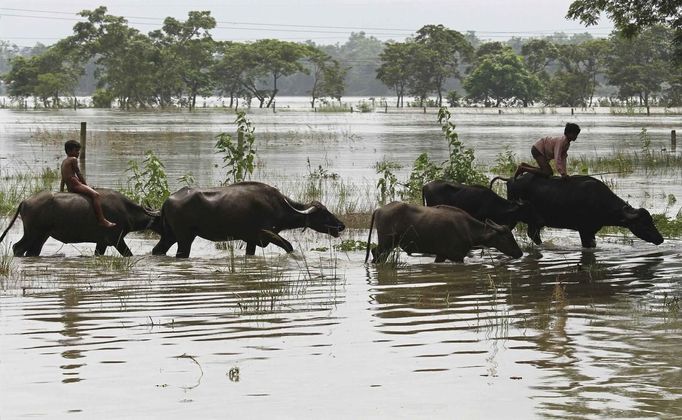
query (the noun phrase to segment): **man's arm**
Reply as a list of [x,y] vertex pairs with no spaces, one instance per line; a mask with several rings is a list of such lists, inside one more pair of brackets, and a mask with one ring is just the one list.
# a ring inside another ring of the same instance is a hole
[[557,170],[560,175],[563,178],[568,176],[566,169],[567,153],[567,149],[566,144],[563,140],[562,142],[557,142],[555,153],[555,158]]
[[79,168],[78,161],[75,157],[72,161],[72,166],[74,174],[76,175],[80,182],[86,185],[87,185],[87,183]]

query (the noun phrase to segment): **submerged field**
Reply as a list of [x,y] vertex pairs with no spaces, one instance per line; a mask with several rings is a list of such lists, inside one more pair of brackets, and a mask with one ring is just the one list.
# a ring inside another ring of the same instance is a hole
[[[338,240],[309,231],[283,232],[297,251],[289,256],[271,246],[246,259],[241,243],[215,244],[198,238],[188,259],[148,255],[158,238],[147,234],[132,234],[127,238],[135,257],[122,259],[112,249],[106,257],[93,257],[94,244],[63,244],[49,239],[40,258],[12,258],[9,245],[21,238],[22,226],[18,221],[0,246],[0,417],[154,417],[170,418],[243,416],[310,417],[518,417],[522,416],[657,417],[680,415],[680,261],[677,216],[682,195],[680,155],[670,150],[670,130],[679,128],[679,115],[660,113],[656,115],[518,111],[452,110],[460,140],[475,150],[478,165],[490,175],[506,162],[531,159],[529,149],[535,138],[560,134],[565,121],[577,122],[584,129],[568,153],[572,173],[597,173],[620,197],[660,215],[665,241],[660,247],[645,243],[628,232],[607,230],[593,250],[582,250],[577,233],[548,229],[542,247],[517,234],[525,256],[513,261],[494,251],[474,251],[464,264],[434,264],[430,258],[399,255],[396,263],[378,266],[364,264],[367,216],[378,204],[376,162],[397,161],[396,178],[405,180],[417,155],[426,151],[434,160],[447,158],[447,146],[433,112],[325,113],[280,110],[277,114],[258,112],[248,114],[256,128],[257,163],[253,178],[276,186],[286,194],[303,202],[317,197],[351,227]],[[77,138],[79,121],[88,121],[86,176],[91,185],[121,189],[128,184],[128,160],[141,160],[149,149],[164,163],[172,191],[185,184],[188,174],[201,186],[217,185],[226,175],[214,146],[217,133],[233,130],[234,115],[217,109],[196,112],[22,111],[0,110],[0,213],[0,231],[5,229],[17,201],[40,189],[57,189],[56,174],[66,138]]]

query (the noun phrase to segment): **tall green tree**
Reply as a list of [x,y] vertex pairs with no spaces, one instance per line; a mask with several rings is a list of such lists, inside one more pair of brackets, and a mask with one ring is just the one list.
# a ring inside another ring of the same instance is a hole
[[44,107],[59,107],[62,96],[70,95],[75,97],[75,87],[77,86],[78,78],[83,73],[83,65],[76,55],[72,54],[66,42],[61,41],[37,55],[27,58],[19,56],[12,59],[12,69],[4,78],[8,84],[9,95],[17,99],[22,99],[32,96],[41,101]]
[[264,39],[253,42],[252,46],[257,57],[258,65],[264,73],[269,74],[272,84],[272,88],[266,108],[270,107],[279,91],[278,88],[278,82],[282,76],[289,76],[298,72],[306,72],[307,70],[304,66],[302,61],[307,52],[307,48],[303,45],[291,42],[272,39]]
[[164,50],[164,54],[168,59],[163,61],[167,63],[172,62],[173,68],[182,80],[187,97],[190,110],[196,108],[196,100],[198,95],[210,95],[212,91],[212,81],[210,75],[210,70],[213,63],[213,56],[217,46],[208,31],[216,27],[216,22],[209,11],[189,11],[187,21],[180,21],[170,17],[165,18],[161,32],[155,31],[149,36],[158,40]]
[[417,46],[414,42],[393,42],[389,41],[380,55],[381,64],[377,70],[377,79],[381,80],[384,84],[392,88],[396,95],[396,107],[403,107],[404,103],[404,97],[410,82],[412,64],[414,51]]
[[562,106],[592,106],[595,91],[599,84],[598,76],[604,73],[606,66],[606,61],[609,45],[609,41],[602,39],[592,39],[579,44],[565,44],[557,46],[557,62],[560,68],[554,75],[553,79],[549,85],[546,102]]
[[649,0],[643,1],[621,0],[574,0],[571,4],[567,13],[567,18],[580,20],[584,24],[588,26],[597,24],[603,12],[613,21],[617,29],[627,38],[631,38],[648,28],[658,25],[664,25],[674,30],[674,47],[677,60],[682,60],[682,5],[679,0]]
[[504,103],[514,104],[520,103],[527,107],[540,97],[540,83],[537,77],[528,71],[521,57],[517,55],[508,46],[498,50],[494,49],[484,55],[464,81],[463,85],[468,94],[468,98],[475,101],[482,101],[488,106],[492,105],[498,107]]
[[229,98],[229,107],[237,109],[240,97],[244,97],[248,99],[249,95],[248,91],[244,85],[244,80],[247,70],[251,67],[251,63],[247,62],[244,51],[247,47],[243,44],[227,41],[217,43],[217,56],[212,68],[211,74],[218,92],[222,95]]
[[414,41],[428,52],[419,58],[429,60],[421,63],[425,76],[432,86],[432,91],[436,93],[438,106],[442,105],[444,85],[448,78],[460,78],[460,64],[470,61],[474,51],[472,46],[460,32],[446,28],[442,25],[426,25],[418,30]]
[[311,73],[313,80],[310,91],[311,99],[311,107],[314,108],[316,100],[323,97],[330,97],[340,99],[344,90],[344,77],[347,70],[340,65],[340,63],[325,52],[312,45],[307,45],[306,59],[311,67]]
[[651,97],[661,92],[663,82],[669,79],[671,69],[670,65],[671,53],[670,43],[664,40],[670,40],[670,29],[660,26],[656,26],[644,30],[637,36],[633,38],[627,38],[618,33],[611,37],[612,47],[607,66],[607,76],[611,84],[618,87],[620,98],[627,100],[634,97],[644,106],[649,106]]
[[74,24],[74,35],[68,38],[71,46],[77,48],[84,57],[96,57],[97,68],[95,75],[98,79],[98,87],[106,89],[110,94],[118,99],[119,106],[126,109],[131,107],[146,106],[154,95],[153,89],[154,83],[155,67],[153,59],[154,49],[149,37],[128,26],[125,18],[107,14],[107,8],[102,6],[92,10],[85,10],[78,13],[87,20]]

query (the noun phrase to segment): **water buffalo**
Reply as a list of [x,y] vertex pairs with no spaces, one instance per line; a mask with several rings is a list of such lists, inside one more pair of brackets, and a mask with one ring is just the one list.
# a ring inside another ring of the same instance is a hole
[[572,176],[565,178],[543,176],[530,173],[525,173],[517,178],[507,180],[507,197],[513,200],[520,199],[530,201],[543,219],[545,223],[529,226],[528,233],[531,238],[536,237],[536,243],[541,243],[540,231],[543,226],[576,230],[580,235],[582,246],[588,248],[596,247],[595,234],[604,226],[615,226],[628,227],[638,238],[657,245],[663,243],[663,238],[657,229],[649,212],[643,208],[635,209],[616,195],[601,181],[589,176]]
[[423,204],[427,206],[448,205],[460,208],[468,213],[479,221],[490,220],[498,224],[507,226],[512,230],[519,221],[529,224],[540,224],[541,220],[530,203],[521,201],[516,202],[505,199],[489,188],[477,185],[466,185],[438,180],[425,184],[422,188],[422,194]]
[[173,244],[178,243],[176,258],[189,258],[192,242],[197,236],[213,241],[240,239],[246,242],[246,255],[254,255],[256,246],[264,247],[271,243],[282,248],[287,252],[293,252],[293,246],[278,234],[281,230],[309,227],[316,231],[337,237],[346,227],[326,207],[316,201],[306,205],[293,201],[282,194],[274,187],[258,182],[243,182],[223,187],[202,189],[185,187],[171,195],[163,204],[161,212],[163,227],[161,239],[151,252],[155,255],[164,255]]
[[21,202],[10,224],[0,237],[1,242],[20,214],[23,222],[24,231],[23,236],[13,247],[14,256],[38,256],[49,236],[65,243],[78,243],[89,242],[96,243],[95,253],[102,256],[108,246],[114,246],[122,256],[132,256],[132,254],[124,239],[129,232],[150,229],[161,234],[160,215],[135,203],[117,191],[105,189],[96,189],[100,194],[105,217],[117,225],[111,229],[100,226],[96,219],[91,200],[82,194],[64,192],[56,193],[43,191]]
[[464,258],[473,247],[482,245],[495,248],[507,255],[516,258],[522,257],[522,252],[511,231],[507,228],[490,221],[484,222],[479,221],[464,211],[455,207],[442,205],[433,207],[425,207],[399,202],[393,202],[374,211],[370,226],[365,263],[368,259],[373,226],[376,222],[378,241],[378,246],[372,250],[373,258],[372,262],[385,262],[391,250],[397,246],[409,253],[419,252],[437,255],[434,262],[442,262],[447,259],[456,262],[463,262]]

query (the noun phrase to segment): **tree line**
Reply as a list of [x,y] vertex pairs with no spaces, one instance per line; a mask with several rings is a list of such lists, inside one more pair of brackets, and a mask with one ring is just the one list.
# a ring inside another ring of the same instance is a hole
[[270,39],[249,42],[215,41],[210,32],[217,24],[209,11],[191,11],[184,22],[168,16],[161,28],[145,34],[129,26],[124,18],[110,15],[104,6],[80,12],[84,20],[74,25],[73,34],[50,46],[13,54],[7,43],[0,44],[0,71],[8,94],[17,101],[33,98],[47,107],[61,107],[61,97],[75,97],[85,75],[91,74],[95,82],[94,91],[90,90],[95,106],[108,107],[114,102],[122,108],[185,106],[194,109],[198,97],[220,95],[233,107],[255,103],[260,107],[273,107],[278,94],[308,95],[313,108],[322,99],[340,100],[346,93],[366,95],[395,95],[395,106],[403,107],[407,96],[420,106],[430,104],[441,106],[445,100],[451,105],[502,106],[529,106],[539,102],[552,106],[594,106],[596,96],[607,96],[628,103],[682,106],[682,65],[674,60],[676,32],[670,26],[655,24],[642,28],[635,37],[618,30],[605,39],[594,39],[588,35],[567,36],[563,35],[532,39],[513,38],[506,42],[481,42],[474,33],[463,34],[440,25],[426,25],[404,41],[382,42],[363,33],[352,34],[347,44],[320,46],[311,42],[299,43]]

